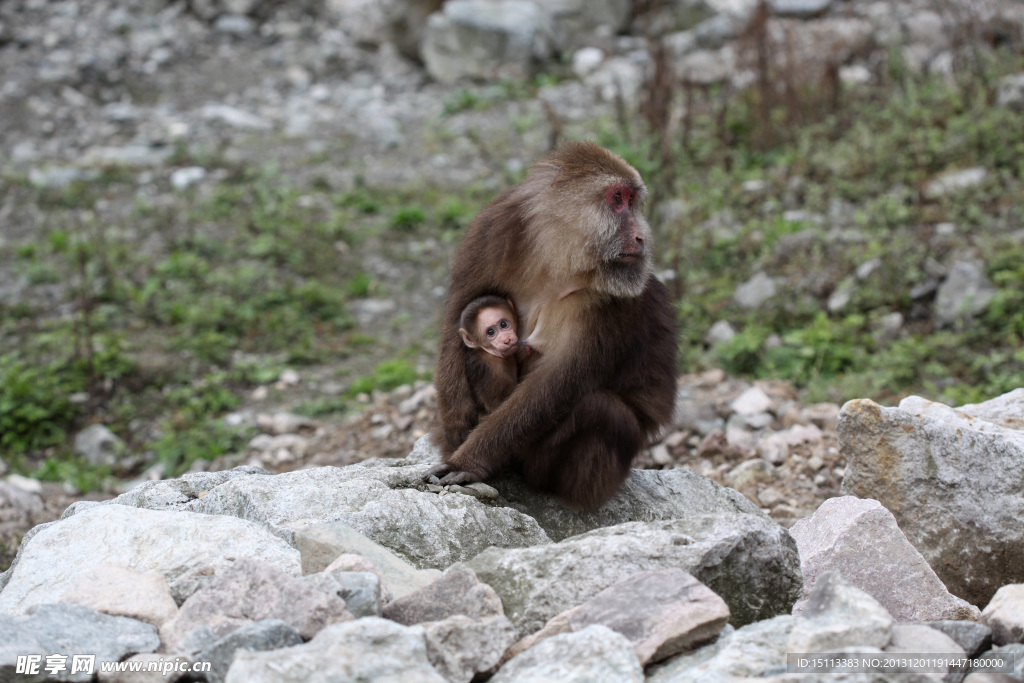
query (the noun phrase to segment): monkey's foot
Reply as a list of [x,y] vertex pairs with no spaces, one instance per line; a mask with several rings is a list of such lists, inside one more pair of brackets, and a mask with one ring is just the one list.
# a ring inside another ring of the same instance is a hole
[[456,484],[466,484],[481,481],[482,478],[468,471],[460,470],[454,466],[448,463],[441,463],[432,467],[423,477],[425,481],[433,477],[438,477],[440,485],[444,486]]
[[440,485],[445,486],[450,485],[474,483],[482,480],[483,479],[467,471],[454,471],[441,478]]

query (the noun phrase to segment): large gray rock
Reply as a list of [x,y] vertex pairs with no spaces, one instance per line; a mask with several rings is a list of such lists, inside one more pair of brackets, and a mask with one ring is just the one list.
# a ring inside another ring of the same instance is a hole
[[346,609],[345,603],[336,593],[334,585],[326,586],[292,577],[280,570],[267,564],[249,559],[240,559],[184,602],[176,617],[161,627],[161,639],[167,647],[171,648],[195,627],[208,626],[217,637],[222,637],[244,626],[264,620],[279,619],[293,626],[302,637],[308,640],[327,625],[354,619]]
[[866,647],[884,648],[890,643],[892,636],[893,619],[886,609],[869,595],[844,581],[837,572],[826,572],[820,576],[816,585],[809,597],[804,612],[796,618],[789,638],[788,651],[793,653],[834,652],[847,647]]
[[441,83],[452,83],[464,78],[525,80],[532,75],[536,64],[551,55],[555,44],[554,30],[550,15],[534,3],[526,0],[451,0],[443,5],[442,11],[429,15],[423,40],[422,56],[429,74]]
[[513,509],[489,506],[471,496],[461,495],[442,496],[417,490],[429,465],[407,465],[405,460],[381,460],[341,468],[325,467],[296,471],[268,477],[260,475],[236,476],[211,488],[204,498],[182,502],[167,501],[168,490],[160,496],[131,492],[114,501],[134,501],[145,507],[156,505],[212,515],[240,517],[262,525],[290,543],[296,544],[296,532],[312,525],[341,521],[419,567],[445,568],[455,562],[470,558],[489,546],[518,547],[546,543],[550,540],[534,520]]
[[137,620],[103,614],[83,606],[67,604],[48,604],[35,607],[26,618],[0,614],[0,681],[56,680],[48,677],[31,678],[15,673],[18,655],[43,655],[41,670],[45,668],[45,657],[56,654],[67,656],[68,671],[62,672],[59,681],[91,681],[93,676],[82,673],[70,675],[71,655],[96,654],[96,671],[102,662],[117,662],[134,653],[153,652],[160,644],[155,627]]
[[454,568],[437,581],[418,591],[392,601],[384,609],[384,616],[403,625],[411,625],[431,621],[439,621],[455,615],[463,615],[476,619],[502,615],[502,602],[492,587],[479,581],[472,571],[462,568]]
[[336,572],[322,572],[303,577],[303,581],[318,586],[321,590],[331,590],[344,601],[347,610],[356,618],[368,616],[382,617],[383,599],[381,581],[377,575],[371,572],[353,571],[338,571]]
[[569,621],[575,632],[594,624],[605,625],[626,636],[634,646],[634,650],[643,665],[662,660],[716,638],[729,619],[729,609],[723,600],[691,575],[677,568],[653,572],[641,572],[603,591],[582,605]]
[[196,654],[195,661],[210,662],[212,669],[204,674],[208,683],[223,683],[236,653],[241,650],[253,652],[265,652],[300,645],[303,641],[298,632],[290,625],[280,620],[264,620],[243,626],[218,640]]
[[231,517],[187,514],[178,512],[146,510],[119,505],[98,505],[48,526],[25,540],[6,586],[0,594],[0,613],[21,615],[32,605],[57,602],[75,578],[105,563],[114,563],[141,571],[156,571],[165,578],[177,598],[183,599],[198,587],[198,581],[219,574],[232,565],[236,558],[253,558],[274,566],[290,575],[300,574],[299,553],[278,537],[252,522]]
[[219,485],[236,478],[249,478],[255,476],[273,476],[261,467],[244,466],[216,472],[205,472],[187,473],[178,478],[145,482],[111,500],[100,503],[92,501],[76,501],[65,510],[61,518],[67,518],[100,505],[124,505],[155,510],[162,510],[179,506],[195,499]]
[[774,618],[753,623],[729,633],[724,633],[717,641],[694,652],[679,655],[652,669],[647,679],[648,683],[702,683],[706,681],[725,681],[766,676],[770,670],[778,671],[786,662],[786,653],[795,618],[790,615],[781,615]]
[[515,630],[510,621],[503,615],[475,619],[465,615],[454,615],[445,620],[422,623],[429,661],[450,683],[469,683],[477,674],[491,670],[500,662],[505,652],[515,641]]
[[437,569],[419,570],[387,549],[342,522],[333,522],[306,527],[295,534],[294,542],[301,555],[303,572],[309,574],[327,569],[342,556],[363,558],[379,575],[389,595],[396,598],[406,595],[428,585],[442,575]]
[[654,521],[686,518],[702,515],[729,514],[747,514],[763,516],[757,507],[737,491],[723,486],[686,468],[668,470],[632,470],[619,492],[594,513],[575,513],[550,497],[530,491],[521,478],[513,476],[502,477],[491,482],[500,492],[499,503],[514,508],[535,519],[551,539],[557,541],[589,531],[628,522]]
[[158,628],[176,615],[178,608],[172,596],[170,588],[163,575],[155,571],[141,572],[116,563],[102,563],[75,576],[62,595],[59,601],[82,605],[110,615],[130,617],[152,624]]
[[793,613],[800,615],[819,575],[828,571],[838,571],[846,581],[874,597],[899,621],[978,619],[979,612],[977,608],[950,594],[920,553],[913,547],[899,528],[893,515],[875,500],[864,500],[845,496],[826,500],[812,516],[798,521],[790,530],[799,550],[804,583],[802,599],[794,606]]
[[627,637],[634,646],[634,651],[643,666],[651,662],[657,662],[715,639],[727,624],[729,617],[728,607],[722,599],[688,573],[677,568],[650,572],[640,572],[605,589],[581,605],[555,617],[540,631],[517,644],[512,651],[517,654],[554,635],[569,632],[577,632],[596,624],[605,626]]
[[387,620],[370,617],[347,623],[337,624],[324,629],[308,643],[289,648],[263,652],[238,651],[227,675],[226,683],[301,683],[312,680],[322,683],[349,683],[353,681],[400,681],[404,683],[445,683],[445,679],[433,669],[428,659],[423,630],[418,627],[405,627]]
[[593,625],[579,632],[559,635],[553,637],[515,657],[505,664],[491,680],[492,683],[545,683],[553,681],[613,681],[624,683],[642,683],[644,679],[643,670],[633,651],[632,644],[623,636],[601,625]]
[[[1024,432],[971,416],[964,408],[989,414],[986,404],[954,408],[909,396],[896,408],[884,408],[867,399],[849,401],[841,411],[837,432],[847,463],[842,491],[847,494],[884,501],[910,542],[920,551],[950,592],[975,605],[985,605],[1001,585],[1024,582],[1024,529],[1018,521],[1024,517]],[[1024,419],[1024,390],[1000,398],[997,413],[1005,419]]]
[[[947,661],[965,657],[965,651],[957,642],[941,631],[922,624],[898,624],[893,624],[891,641],[885,648],[885,653],[915,655],[935,655],[937,660],[940,655],[947,655]],[[949,662],[946,669],[947,674],[956,667]],[[957,677],[955,673],[944,680],[953,680]]]
[[989,649],[992,644],[992,629],[983,624],[969,621],[951,620],[928,622],[926,625],[947,635],[963,649],[968,656],[973,657]]
[[518,549],[490,548],[466,563],[482,581],[493,587],[501,598],[506,615],[512,620],[521,636],[535,632],[555,615],[581,604],[609,586],[638,572],[677,568],[689,572],[724,599],[729,606],[734,624],[742,624],[789,612],[800,591],[799,559],[792,537],[777,524],[757,515],[700,515],[672,521],[628,523],[579,535],[552,545]]

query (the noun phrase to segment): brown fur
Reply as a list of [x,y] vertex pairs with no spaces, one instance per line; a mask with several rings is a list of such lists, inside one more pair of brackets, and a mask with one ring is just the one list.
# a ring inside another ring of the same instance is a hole
[[479,349],[464,348],[466,372],[473,399],[477,406],[478,415],[491,414],[512,393],[518,382],[518,373],[516,357],[499,358]]
[[[616,493],[638,451],[671,418],[675,399],[676,335],[673,308],[664,286],[651,274],[650,231],[640,209],[646,190],[638,173],[622,159],[590,142],[568,143],[535,165],[526,181],[496,197],[472,222],[454,259],[435,382],[442,426],[434,438],[443,451],[443,464],[433,470],[446,483],[478,481],[507,468],[519,469],[531,487],[557,495],[575,508],[594,509]],[[544,315],[544,352],[531,354],[520,366],[520,383],[487,420],[480,421],[459,333],[460,314],[469,302],[483,294],[512,298],[517,304],[522,337],[527,339]],[[610,211],[606,199],[608,187],[627,186],[636,197],[636,207],[620,214]],[[616,258],[639,243],[644,247],[635,259]]]

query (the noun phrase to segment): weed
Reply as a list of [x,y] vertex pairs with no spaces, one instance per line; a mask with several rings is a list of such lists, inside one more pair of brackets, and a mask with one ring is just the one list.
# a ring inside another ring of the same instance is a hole
[[352,384],[349,390],[349,395],[355,395],[361,393],[371,393],[374,389],[388,391],[405,384],[410,384],[419,378],[415,370],[407,360],[401,360],[387,361],[379,364],[371,375],[357,379]]
[[414,230],[426,222],[427,218],[425,210],[418,206],[407,206],[398,209],[392,216],[390,224],[392,228],[402,231],[409,232]]

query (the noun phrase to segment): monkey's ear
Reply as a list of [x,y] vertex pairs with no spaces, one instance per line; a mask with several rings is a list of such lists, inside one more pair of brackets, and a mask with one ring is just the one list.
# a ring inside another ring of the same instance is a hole
[[469,334],[464,328],[460,328],[459,332],[465,345],[470,348],[477,348],[478,346]]
[[506,300],[512,312],[515,313],[515,308],[513,303],[511,299],[507,298]]

